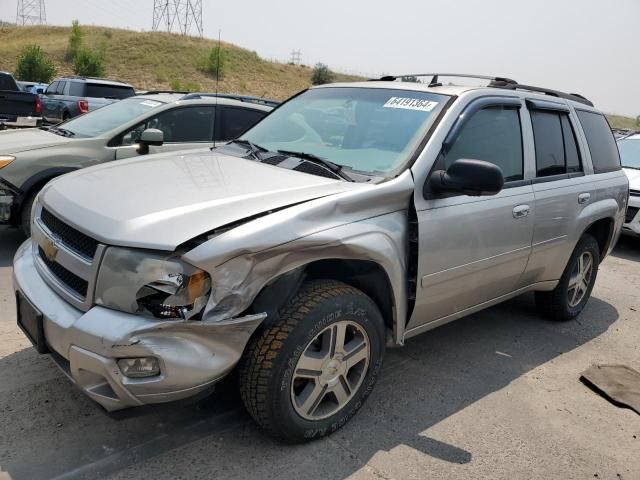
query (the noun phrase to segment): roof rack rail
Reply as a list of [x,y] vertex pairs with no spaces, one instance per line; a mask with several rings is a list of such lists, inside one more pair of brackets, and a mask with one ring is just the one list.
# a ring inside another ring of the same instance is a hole
[[79,75],[61,75],[53,79],[60,78],[67,79],[90,80],[96,80],[108,82],[119,83],[130,85],[126,82],[122,81],[118,79],[114,79],[102,77],[85,76]]
[[551,89],[515,83],[505,83],[497,81],[489,84],[490,87],[500,88],[512,90],[524,90],[548,95],[573,101],[593,107],[593,103],[585,97],[579,94],[573,93],[567,93]]
[[514,90],[525,90],[571,100],[577,102],[593,107],[593,103],[582,95],[575,93],[567,93],[551,89],[521,84],[511,78],[493,76],[447,73],[423,73],[417,74],[390,75],[381,77],[379,81],[395,81],[403,78],[412,77],[432,77],[428,85],[430,87],[443,86],[439,81],[439,77],[454,77],[480,79],[489,81],[488,87],[499,88]]
[[191,92],[184,91],[166,90],[150,90],[148,91],[144,91],[137,95],[143,95],[164,94],[176,94],[187,95],[191,93]]
[[277,106],[281,103],[275,100],[252,96],[242,95],[215,93],[188,93],[180,100],[191,100],[200,98],[204,98],[213,97],[222,98],[234,100],[250,103],[260,104],[273,107]]

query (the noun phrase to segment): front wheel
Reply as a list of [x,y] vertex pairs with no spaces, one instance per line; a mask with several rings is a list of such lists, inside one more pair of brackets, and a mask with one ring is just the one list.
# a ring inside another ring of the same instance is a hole
[[578,243],[556,288],[550,292],[536,292],[535,298],[537,306],[543,314],[556,321],[564,321],[573,319],[581,313],[589,299],[596,280],[600,259],[600,253],[599,246],[595,238],[585,233]]
[[288,442],[300,442],[328,435],[343,426],[360,408],[372,390],[381,367],[385,343],[384,323],[381,314],[372,300],[359,290],[343,283],[330,280],[319,280],[305,283],[291,302],[282,309],[279,320],[256,336],[249,345],[240,368],[240,391],[247,410],[260,425],[279,439]]
[[31,215],[33,207],[34,202],[38,192],[35,192],[28,195],[28,196],[24,201],[22,207],[20,219],[21,223],[21,228],[23,232],[27,238],[31,236]]

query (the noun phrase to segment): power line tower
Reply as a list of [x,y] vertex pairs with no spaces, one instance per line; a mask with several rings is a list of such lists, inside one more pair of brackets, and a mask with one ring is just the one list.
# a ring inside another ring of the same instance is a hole
[[178,32],[184,35],[189,35],[194,28],[198,36],[203,37],[203,31],[202,0],[154,0],[153,23],[152,30],[157,31]]
[[46,24],[46,17],[45,0],[18,0],[17,7],[16,22],[19,26],[32,25],[37,25]]
[[301,61],[301,51],[299,50],[292,50],[291,54],[291,58],[290,63],[297,65],[300,65]]

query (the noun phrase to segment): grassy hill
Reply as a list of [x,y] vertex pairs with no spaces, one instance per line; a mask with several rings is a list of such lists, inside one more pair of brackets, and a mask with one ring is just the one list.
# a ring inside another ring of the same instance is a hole
[[[212,76],[197,69],[216,42],[212,40],[158,32],[140,32],[102,27],[82,26],[86,34],[85,45],[90,46],[106,45],[107,77],[127,82],[140,90],[169,89],[171,82],[179,81],[181,85],[189,85],[192,90],[215,91],[215,81]],[[219,85],[219,91],[264,96],[282,100],[297,92],[310,86],[311,67],[297,66],[264,60],[254,52],[223,42],[223,50],[225,57],[225,69],[224,76]],[[21,49],[26,45],[34,43],[40,45],[44,52],[52,58],[60,74],[72,74],[72,65],[64,60],[70,29],[66,27],[40,26],[19,28],[12,26],[1,26],[0,31],[0,70],[14,71],[16,60]],[[356,80],[352,76],[338,75],[336,80],[343,81]]]

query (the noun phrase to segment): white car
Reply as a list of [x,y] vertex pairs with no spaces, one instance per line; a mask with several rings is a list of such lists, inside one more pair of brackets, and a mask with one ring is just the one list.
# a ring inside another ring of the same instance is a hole
[[622,232],[640,236],[640,134],[634,134],[618,140],[618,145],[623,169],[628,177],[630,186],[630,196],[624,225]]

